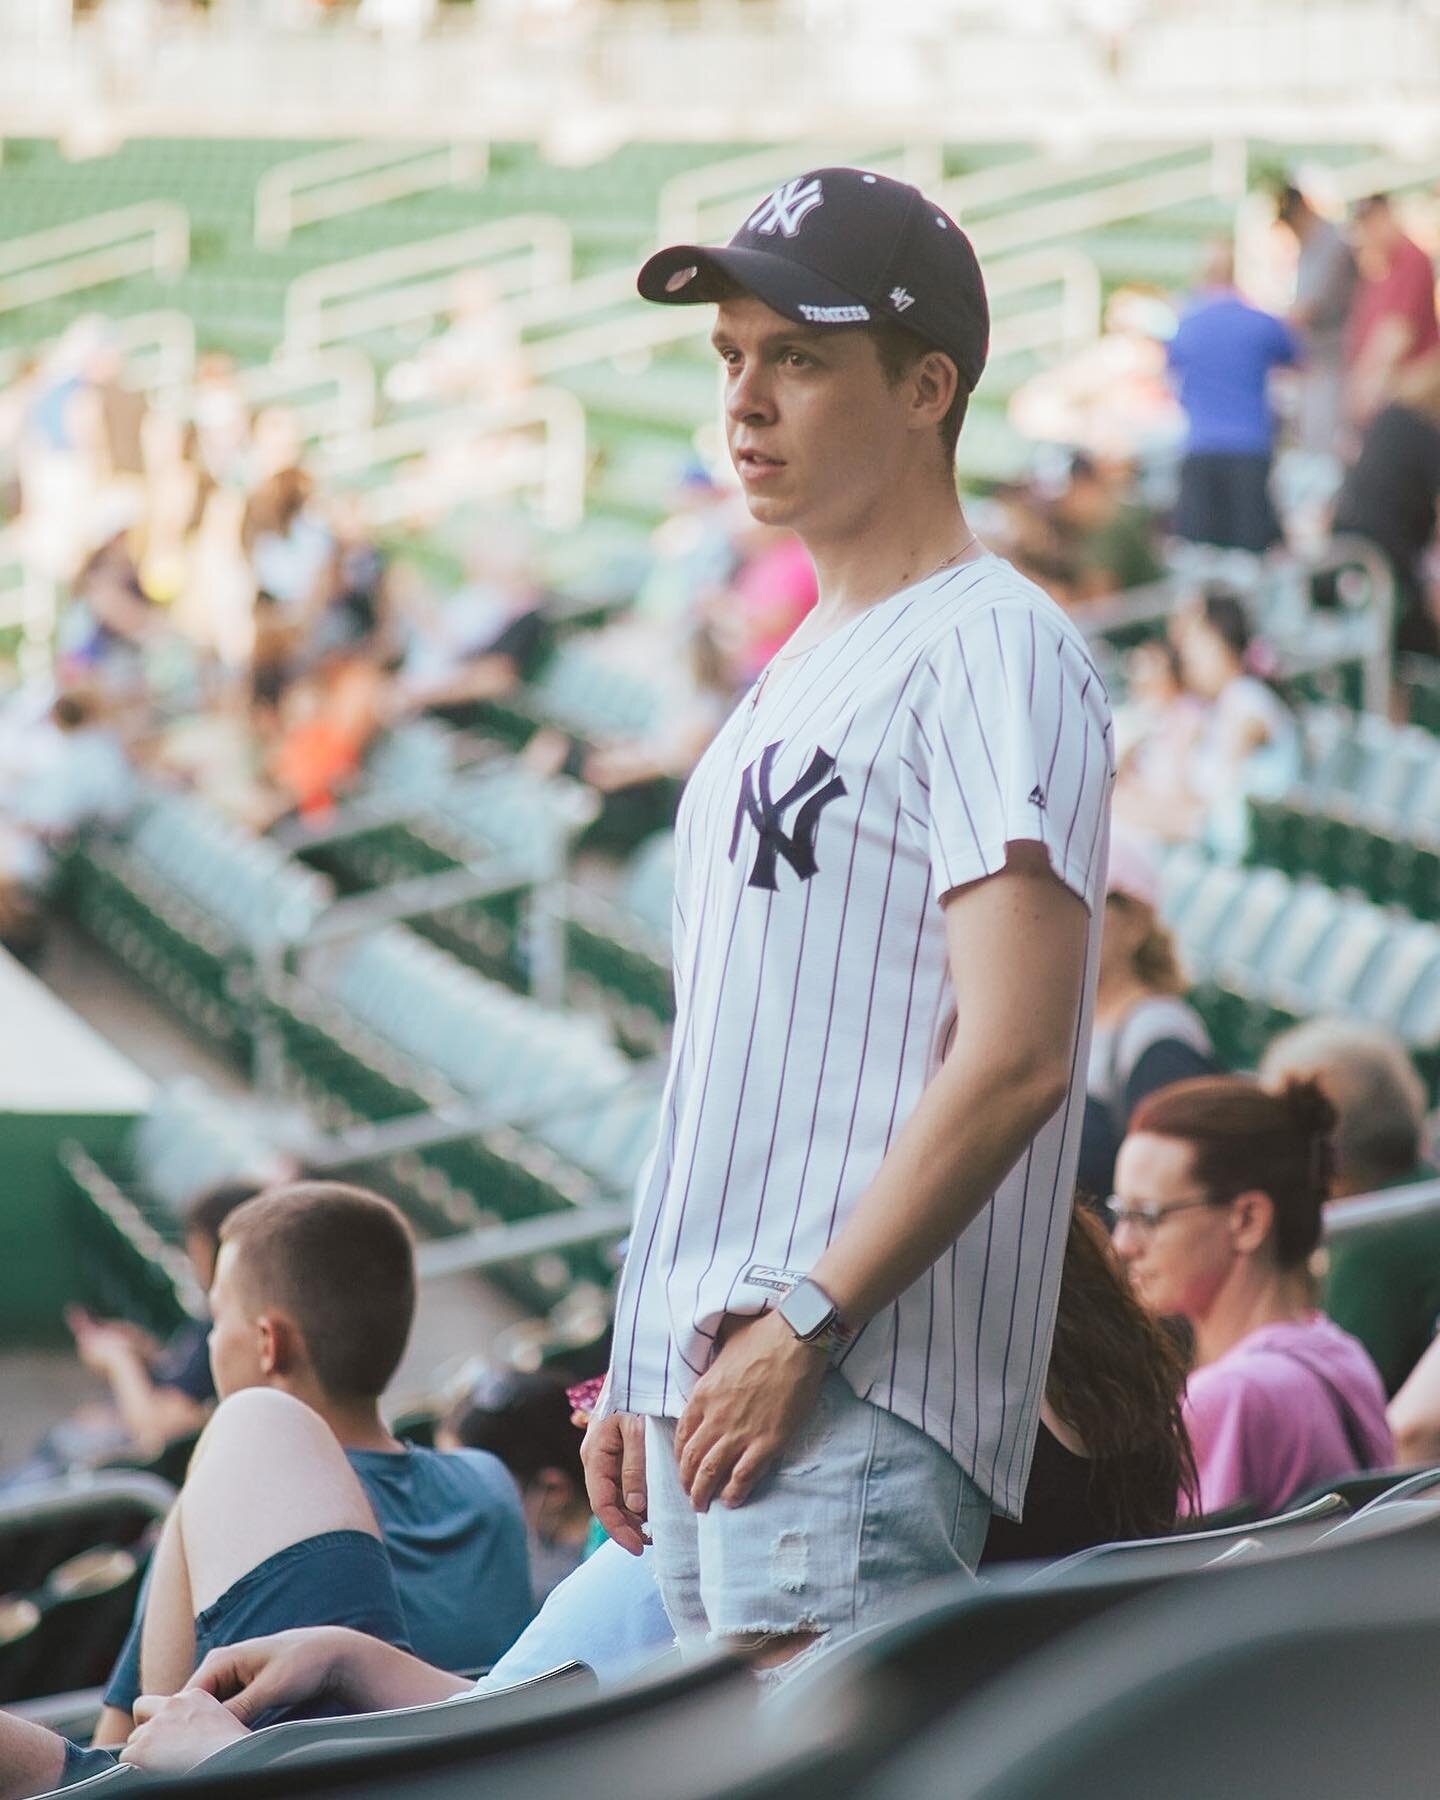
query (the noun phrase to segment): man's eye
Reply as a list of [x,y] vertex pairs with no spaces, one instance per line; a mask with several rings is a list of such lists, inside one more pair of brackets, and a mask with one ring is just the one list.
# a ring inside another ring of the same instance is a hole
[[808,367],[813,366],[813,359],[807,354],[798,350],[790,350],[785,352],[782,360],[794,367]]

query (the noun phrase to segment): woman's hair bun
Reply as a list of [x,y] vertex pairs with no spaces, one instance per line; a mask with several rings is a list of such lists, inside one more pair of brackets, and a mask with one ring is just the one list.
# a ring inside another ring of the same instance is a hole
[[1334,1131],[1338,1122],[1336,1110],[1314,1078],[1298,1079],[1286,1081],[1279,1094],[1298,1130],[1305,1136],[1313,1139],[1329,1137]]

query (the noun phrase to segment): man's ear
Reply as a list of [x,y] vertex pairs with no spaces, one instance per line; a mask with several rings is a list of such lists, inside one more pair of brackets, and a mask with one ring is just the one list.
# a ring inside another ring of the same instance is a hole
[[911,374],[913,398],[912,405],[912,422],[917,429],[931,430],[943,420],[954,401],[959,385],[957,366],[948,355],[937,350],[926,352],[915,364]]
[[260,1364],[266,1378],[291,1375],[300,1359],[300,1338],[294,1324],[281,1313],[265,1313],[260,1316],[256,1323]]

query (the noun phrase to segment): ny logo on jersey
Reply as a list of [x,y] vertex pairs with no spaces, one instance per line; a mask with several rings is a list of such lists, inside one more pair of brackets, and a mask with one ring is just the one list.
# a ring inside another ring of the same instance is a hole
[[[824,807],[848,792],[843,779],[833,774],[835,759],[817,746],[805,771],[781,797],[772,799],[771,775],[781,745],[778,741],[765,747],[757,764],[751,763],[743,772],[728,858],[735,861],[744,820],[749,817],[760,838],[747,886],[776,891],[776,858],[782,856],[802,882],[810,879],[818,870],[814,849],[816,832]],[[784,814],[799,802],[793,830],[787,835],[783,827]]]
[[747,229],[771,236],[778,231],[787,237],[795,237],[806,216],[823,203],[822,185],[817,177],[804,182],[797,178],[788,181],[771,193],[747,221]]

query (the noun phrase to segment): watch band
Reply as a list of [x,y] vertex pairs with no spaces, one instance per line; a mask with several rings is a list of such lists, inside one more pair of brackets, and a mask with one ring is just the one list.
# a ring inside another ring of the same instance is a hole
[[799,1341],[815,1344],[830,1354],[846,1348],[854,1337],[854,1330],[840,1319],[837,1308],[827,1293],[809,1277],[803,1277],[788,1290],[778,1309]]

